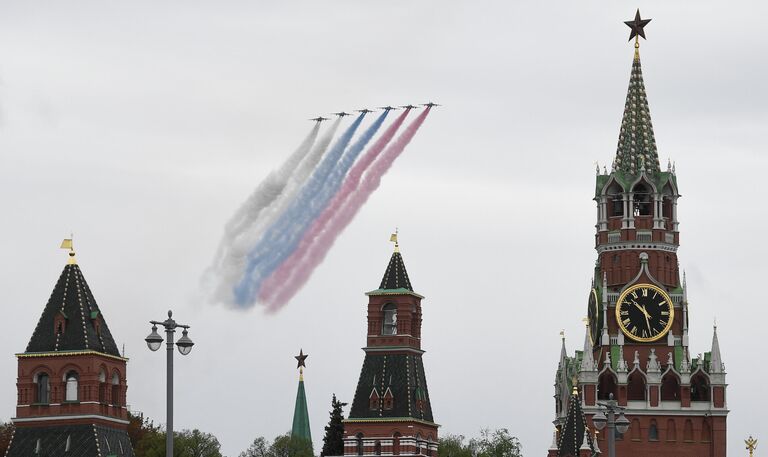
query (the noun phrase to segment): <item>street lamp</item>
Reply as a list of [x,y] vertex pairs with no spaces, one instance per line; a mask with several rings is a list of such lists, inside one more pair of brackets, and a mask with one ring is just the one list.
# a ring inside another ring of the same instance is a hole
[[165,329],[166,335],[167,363],[167,397],[166,444],[166,457],[173,457],[173,364],[174,334],[176,328],[183,328],[182,337],[175,343],[181,355],[188,355],[191,351],[194,342],[188,337],[188,330],[189,326],[177,323],[172,317],[172,311],[168,310],[168,318],[164,321],[149,321],[152,325],[152,332],[145,338],[148,348],[153,352],[159,350],[163,342],[163,338],[157,331],[158,325],[162,325]]
[[608,428],[607,436],[608,442],[608,457],[616,457],[615,444],[615,436],[616,432],[623,434],[627,432],[631,422],[624,416],[624,408],[618,406],[618,402],[613,399],[613,394],[609,394],[609,400],[602,402],[598,402],[598,405],[605,409],[607,416],[602,409],[592,416],[592,422],[597,430],[601,430],[607,426]]

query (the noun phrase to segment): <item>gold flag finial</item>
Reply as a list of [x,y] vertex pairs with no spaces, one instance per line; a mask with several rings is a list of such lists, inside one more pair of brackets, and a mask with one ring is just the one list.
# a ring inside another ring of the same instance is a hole
[[749,452],[750,457],[753,457],[754,450],[756,449],[758,441],[755,439],[750,435],[748,439],[746,441],[745,439],[746,448]]
[[65,238],[62,242],[60,246],[61,249],[69,249],[69,257],[68,264],[76,264],[75,253],[73,246],[73,236],[71,233],[70,238]]
[[394,252],[400,252],[399,250],[399,246],[398,237],[399,231],[397,227],[395,231],[390,237],[390,242],[394,242]]

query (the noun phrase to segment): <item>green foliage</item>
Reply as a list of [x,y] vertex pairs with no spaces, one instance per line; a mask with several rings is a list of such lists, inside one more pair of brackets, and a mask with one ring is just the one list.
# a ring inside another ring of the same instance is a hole
[[465,437],[462,435],[448,435],[440,439],[438,454],[441,457],[522,457],[522,447],[518,439],[510,435],[508,429],[502,428],[492,431],[485,429],[481,430],[480,437],[471,439],[465,445]]
[[4,456],[10,444],[10,441],[13,435],[14,429],[13,423],[9,422],[0,422],[0,456]]
[[[160,426],[155,426],[153,422],[141,415],[135,416],[130,414],[128,432],[134,447],[135,457],[165,457],[166,433]],[[174,433],[174,457],[222,457],[220,450],[220,444],[217,438],[211,434],[194,429]]]
[[325,428],[325,435],[323,439],[324,444],[320,455],[321,457],[328,456],[339,456],[344,455],[344,442],[343,407],[348,405],[337,400],[335,394],[333,394],[332,403],[332,409],[330,413],[330,419],[328,424]]
[[300,437],[291,436],[289,432],[275,438],[271,445],[267,445],[266,439],[262,437],[256,438],[249,448],[245,451],[240,453],[239,457],[313,457],[312,445],[310,441]]

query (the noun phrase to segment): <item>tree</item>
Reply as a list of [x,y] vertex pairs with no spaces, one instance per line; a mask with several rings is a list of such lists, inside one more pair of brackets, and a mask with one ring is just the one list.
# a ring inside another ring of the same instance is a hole
[[335,394],[333,394],[332,403],[332,409],[330,413],[330,419],[328,424],[325,428],[325,435],[323,439],[323,447],[320,456],[340,456],[344,454],[344,441],[343,408],[348,403],[343,403],[337,400]]
[[257,437],[253,442],[247,450],[240,453],[238,457],[272,457],[269,446],[266,439],[263,437]]
[[493,431],[486,429],[481,430],[479,438],[470,439],[466,445],[464,435],[448,435],[440,439],[438,454],[442,457],[522,457],[522,447],[517,438],[510,435],[508,429],[503,428]]
[[0,456],[4,456],[8,448],[15,429],[13,423],[9,422],[0,422]]
[[502,428],[492,432],[488,429],[481,430],[481,438],[470,440],[470,447],[475,447],[477,457],[521,457],[522,453],[522,447],[518,439],[510,435],[508,429]]
[[213,434],[201,432],[198,428],[193,430],[184,430],[180,433],[176,433],[174,437],[175,441],[174,452],[174,456],[183,457],[222,457],[220,450],[221,446],[217,438]]
[[472,450],[464,443],[465,437],[462,435],[447,435],[439,439],[438,455],[441,457],[473,457]]
[[[138,415],[129,415],[128,433],[134,448],[135,457],[165,457],[166,433],[161,426],[155,426],[152,421],[140,414]],[[184,430],[180,432],[174,432],[174,457],[222,457],[220,450],[220,444],[217,438],[211,434],[195,430]]]
[[299,437],[291,436],[290,432],[276,437],[269,450],[270,457],[314,457],[311,443],[309,440]]

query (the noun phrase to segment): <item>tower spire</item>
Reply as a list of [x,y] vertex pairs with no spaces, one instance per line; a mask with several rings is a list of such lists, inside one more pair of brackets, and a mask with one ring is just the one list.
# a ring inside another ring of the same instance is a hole
[[298,362],[297,367],[299,370],[299,380],[291,432],[291,437],[298,437],[307,440],[311,446],[312,440],[308,412],[306,396],[304,385],[303,369],[306,365],[305,361],[308,355],[304,354],[302,348],[299,355],[295,357]]
[[642,167],[649,173],[656,173],[660,171],[659,159],[644,86],[639,50],[639,37],[645,38],[644,28],[651,20],[641,18],[638,10],[634,19],[624,23],[631,28],[630,40],[635,39],[635,51],[620,132],[616,155],[613,164],[613,170],[633,175],[637,175]]
[[717,324],[715,323],[713,327],[713,337],[711,351],[710,373],[724,373],[724,363],[723,365],[717,332]]

